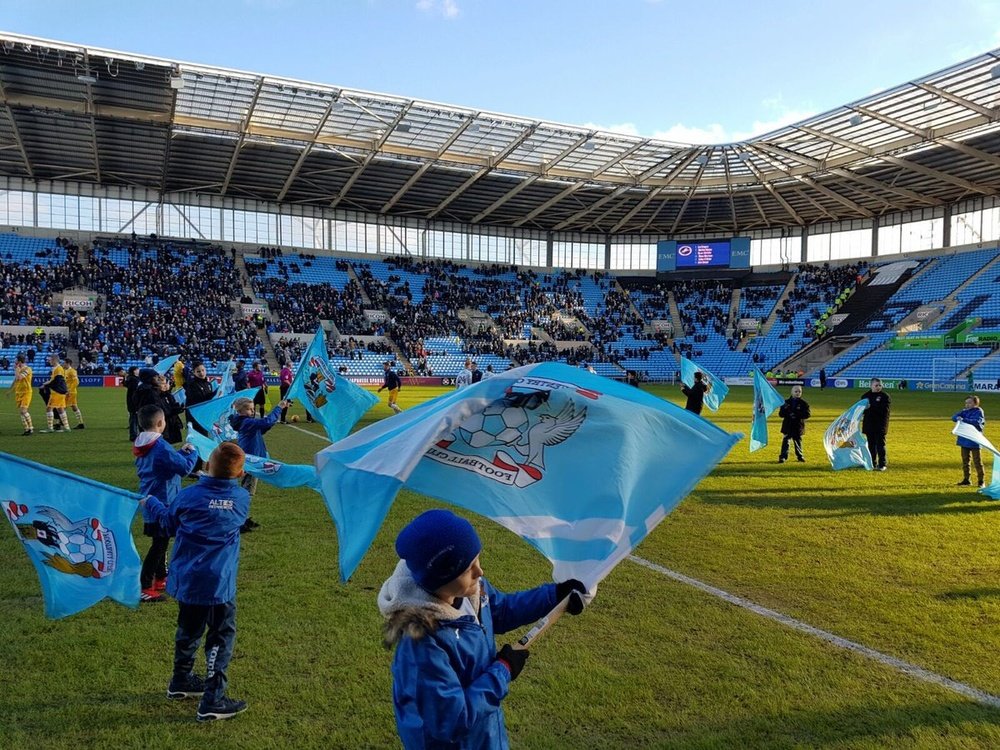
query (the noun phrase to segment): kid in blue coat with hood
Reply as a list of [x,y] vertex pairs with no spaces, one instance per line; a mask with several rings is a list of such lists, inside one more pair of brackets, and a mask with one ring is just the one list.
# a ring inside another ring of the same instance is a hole
[[445,509],[424,512],[403,529],[396,541],[396,552],[402,559],[379,593],[378,604],[385,619],[384,645],[396,649],[393,664],[393,697],[397,730],[405,748],[508,748],[508,743],[501,703],[528,658],[528,650],[514,650],[508,643],[497,653],[493,633],[504,633],[530,623],[546,615],[562,599],[572,594],[567,611],[578,615],[583,609],[584,584],[575,580],[543,585],[528,591],[506,594],[493,587],[484,577],[479,562],[481,543],[470,523]]
[[[180,491],[182,477],[187,475],[193,470],[198,458],[196,451],[190,444],[183,445],[179,451],[175,450],[163,436],[166,426],[166,418],[162,409],[154,405],[145,405],[135,414],[140,431],[135,440],[133,450],[141,494],[155,496],[165,505],[169,505]],[[169,535],[156,522],[152,514],[143,507],[143,534],[152,538],[152,544],[143,562],[140,575],[141,591],[140,600],[146,602],[157,602],[165,600],[161,592],[167,587],[166,554],[169,544]]]
[[[965,437],[957,437],[957,444],[961,449],[963,465],[963,479],[957,485],[962,486],[970,486],[970,463],[975,465],[978,481],[978,487],[985,487],[983,464],[981,458],[981,448],[979,444]],[[984,411],[980,406],[980,400],[978,396],[971,396],[965,399],[965,409],[952,416],[952,422],[960,422],[970,425],[980,432],[984,431],[985,419]]]
[[[249,514],[250,497],[237,481],[243,473],[245,454],[235,443],[224,442],[214,450],[198,483],[182,491],[168,508],[154,496],[143,498],[144,511],[149,512],[176,539],[167,591],[179,604],[173,674],[166,695],[173,700],[201,696],[197,716],[199,722],[230,718],[247,709],[246,702],[227,697],[227,668],[233,653],[236,633],[235,607],[236,585],[240,548],[240,529]],[[195,657],[203,633],[205,637],[207,680],[194,674]]]
[[[255,417],[255,404],[250,398],[238,398],[233,403],[233,408],[236,413],[229,417],[230,426],[238,433],[237,443],[246,454],[265,458],[269,456],[263,437],[279,420],[283,409],[287,409],[291,402],[284,400],[280,401],[266,417]],[[242,486],[250,493],[251,497],[255,495],[257,483],[256,477],[246,474]]]

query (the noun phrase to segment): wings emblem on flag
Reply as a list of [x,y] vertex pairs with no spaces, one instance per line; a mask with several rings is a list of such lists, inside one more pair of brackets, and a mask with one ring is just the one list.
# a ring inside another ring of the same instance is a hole
[[437,442],[426,454],[432,460],[469,471],[505,484],[523,488],[543,479],[545,466],[544,450],[565,442],[575,434],[587,417],[587,406],[578,407],[571,399],[557,396],[555,402],[566,400],[558,407],[549,402],[553,394],[568,388],[593,401],[601,395],[589,389],[585,394],[571,384],[552,381],[537,384],[521,382],[506,391],[503,397],[494,401],[482,411],[469,417],[456,428],[450,437]]
[[336,381],[328,362],[317,356],[312,356],[308,361],[308,365],[312,370],[304,387],[307,396],[316,408],[321,408],[328,403],[328,394],[332,394],[336,389]]
[[21,541],[27,544],[37,544],[44,556],[44,563],[58,572],[89,578],[99,579],[114,572],[118,555],[114,534],[102,524],[98,518],[88,518],[77,521],[72,521],[53,507],[42,506],[32,509],[26,505],[8,501],[3,506]]

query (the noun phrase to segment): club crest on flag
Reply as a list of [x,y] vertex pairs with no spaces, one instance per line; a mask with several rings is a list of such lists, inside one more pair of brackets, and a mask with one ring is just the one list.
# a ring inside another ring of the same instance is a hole
[[[579,393],[580,389],[568,383],[535,379],[531,383],[525,379],[518,382],[480,412],[470,416],[454,430],[451,437],[440,440],[426,452],[426,456],[434,461],[475,473],[503,484],[523,488],[543,479],[545,466],[544,449],[563,443],[573,436],[586,419],[587,411],[585,406],[580,409],[558,389],[570,388]],[[589,390],[584,396],[595,399],[601,394]]]
[[311,371],[304,385],[304,390],[309,400],[318,410],[328,403],[328,395],[333,393],[336,389],[336,382],[329,361],[317,356],[313,356],[308,359],[307,364]]
[[43,506],[34,508],[7,500],[3,505],[8,518],[14,527],[20,541],[29,546],[36,545],[36,549],[42,554],[45,565],[63,574],[98,579],[114,573],[118,556],[117,546],[114,534],[97,518],[87,518],[77,521],[72,521],[54,508]]
[[248,454],[245,458],[245,462],[258,469],[261,474],[272,476],[276,474],[282,467],[281,463],[268,459]]

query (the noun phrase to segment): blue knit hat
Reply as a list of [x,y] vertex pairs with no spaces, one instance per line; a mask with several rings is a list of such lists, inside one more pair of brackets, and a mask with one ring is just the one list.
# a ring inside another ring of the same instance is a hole
[[457,578],[470,566],[482,549],[482,545],[476,532],[468,521],[445,509],[434,509],[423,513],[415,518],[400,532],[395,544],[396,552],[406,563],[417,585],[431,593]]

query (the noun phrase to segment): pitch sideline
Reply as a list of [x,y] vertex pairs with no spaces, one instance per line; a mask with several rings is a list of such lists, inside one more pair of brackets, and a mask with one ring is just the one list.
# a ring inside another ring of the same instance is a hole
[[637,556],[631,554],[628,559],[676,581],[695,588],[717,598],[798,631],[820,639],[834,646],[863,656],[915,678],[955,692],[975,702],[995,708],[1000,708],[1000,697],[932,672],[905,661],[815,627],[791,617],[757,604],[745,598],[737,596]]

